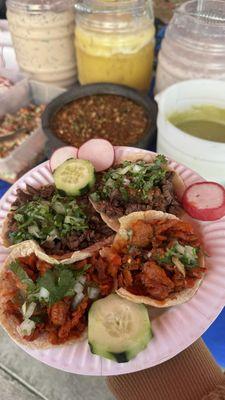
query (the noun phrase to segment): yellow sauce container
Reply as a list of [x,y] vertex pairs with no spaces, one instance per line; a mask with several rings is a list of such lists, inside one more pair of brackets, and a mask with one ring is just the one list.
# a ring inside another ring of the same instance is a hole
[[77,13],[75,35],[75,45],[77,58],[78,72],[78,78],[81,84],[104,82],[114,83],[126,85],[144,91],[148,91],[150,84],[152,73],[154,50],[154,35],[155,33],[151,3],[145,0],[134,0],[118,2],[116,1],[96,1],[85,0],[85,2],[79,4]]

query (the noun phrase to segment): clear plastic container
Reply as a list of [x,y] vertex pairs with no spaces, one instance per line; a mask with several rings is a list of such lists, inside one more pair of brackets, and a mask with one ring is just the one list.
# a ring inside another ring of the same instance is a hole
[[154,30],[153,13],[151,0],[109,1],[99,0],[82,0],[75,6],[77,10],[76,20],[75,41],[78,69],[78,77],[81,84],[104,82],[123,84],[144,91],[148,91],[150,84],[153,64],[154,44]]
[[198,13],[198,4],[197,0],[191,0],[180,6],[176,11],[167,29],[159,54],[156,78],[156,93],[179,81],[202,78],[225,80],[225,0],[204,0],[204,9],[202,13]]
[[28,73],[32,79],[57,86],[68,87],[72,85],[76,80],[76,64],[74,46],[74,25],[75,27],[73,0],[7,0],[7,16],[18,63],[22,71]]
[[[40,122],[40,126],[29,135],[28,138],[23,141],[21,145],[17,147],[5,158],[0,158],[0,179],[13,183],[22,174],[44,158],[45,147],[46,143],[46,137],[43,133]],[[14,87],[14,92],[8,95],[3,99],[1,99],[0,118],[1,118],[7,113],[14,113],[20,109],[20,108],[28,106],[32,102],[38,105],[47,103],[65,91],[64,89],[48,85],[33,81],[29,81],[25,79],[21,83]]]
[[[12,70],[13,69],[0,68],[0,77],[3,77],[8,79],[13,85],[3,92],[0,89],[0,99],[1,103],[4,99],[10,98],[13,102],[15,97],[18,93],[18,89],[20,86],[24,87],[24,81],[26,78],[26,76],[18,71]],[[1,115],[1,110],[0,113]]]
[[17,71],[19,71],[19,67],[17,62],[16,59],[15,51],[13,47],[11,35],[8,28],[8,21],[4,20],[0,20],[0,67],[3,68],[11,69]]

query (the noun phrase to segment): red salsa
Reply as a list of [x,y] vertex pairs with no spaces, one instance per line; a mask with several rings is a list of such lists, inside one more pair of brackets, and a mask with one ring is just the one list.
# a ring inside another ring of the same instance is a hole
[[105,94],[103,95],[93,95],[78,99],[64,106],[61,110],[57,112],[52,122],[52,129],[56,136],[67,143],[78,147],[86,141],[92,138],[103,138],[109,140],[114,145],[135,145],[145,133],[148,123],[148,117],[144,108],[128,98],[122,96]]

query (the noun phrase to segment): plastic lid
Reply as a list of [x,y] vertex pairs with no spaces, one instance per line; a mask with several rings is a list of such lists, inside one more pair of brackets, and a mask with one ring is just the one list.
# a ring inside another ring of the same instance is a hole
[[75,9],[79,12],[94,14],[96,13],[101,14],[114,13],[116,14],[122,12],[131,12],[137,15],[139,12],[143,12],[143,10],[147,10],[150,16],[153,17],[153,11],[152,0],[95,0],[78,0],[75,5]]
[[202,7],[199,7],[199,2],[196,0],[191,0],[181,5],[176,11],[177,14],[186,15],[195,19],[196,24],[213,25],[224,25],[225,21],[225,4],[224,0],[204,0],[202,3]]
[[30,12],[51,11],[61,11],[69,9],[67,8],[71,8],[75,5],[73,0],[7,0],[7,8],[11,9],[15,8],[17,10],[25,11]]

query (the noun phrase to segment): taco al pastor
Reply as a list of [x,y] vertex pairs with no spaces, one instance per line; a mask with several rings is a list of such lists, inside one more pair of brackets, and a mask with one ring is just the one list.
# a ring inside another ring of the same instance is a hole
[[94,300],[107,296],[114,290],[113,278],[105,274],[106,263],[99,261],[99,252],[93,253],[81,252],[77,253],[72,262],[65,264],[47,262],[43,253],[38,253],[38,247],[34,244],[30,246],[30,241],[15,247],[10,254],[1,270],[0,277],[0,323],[12,338],[17,342],[33,348],[41,348],[70,343],[84,338],[87,326],[88,311]]
[[195,233],[190,223],[183,221],[173,215],[156,211],[148,211],[144,212],[136,212],[120,219],[121,227],[115,238],[112,248],[120,257],[121,261],[117,276],[117,292],[119,295],[137,303],[142,303],[158,307],[166,307],[183,303],[191,298],[197,290],[203,278],[205,271],[204,259],[200,241],[198,237]]

